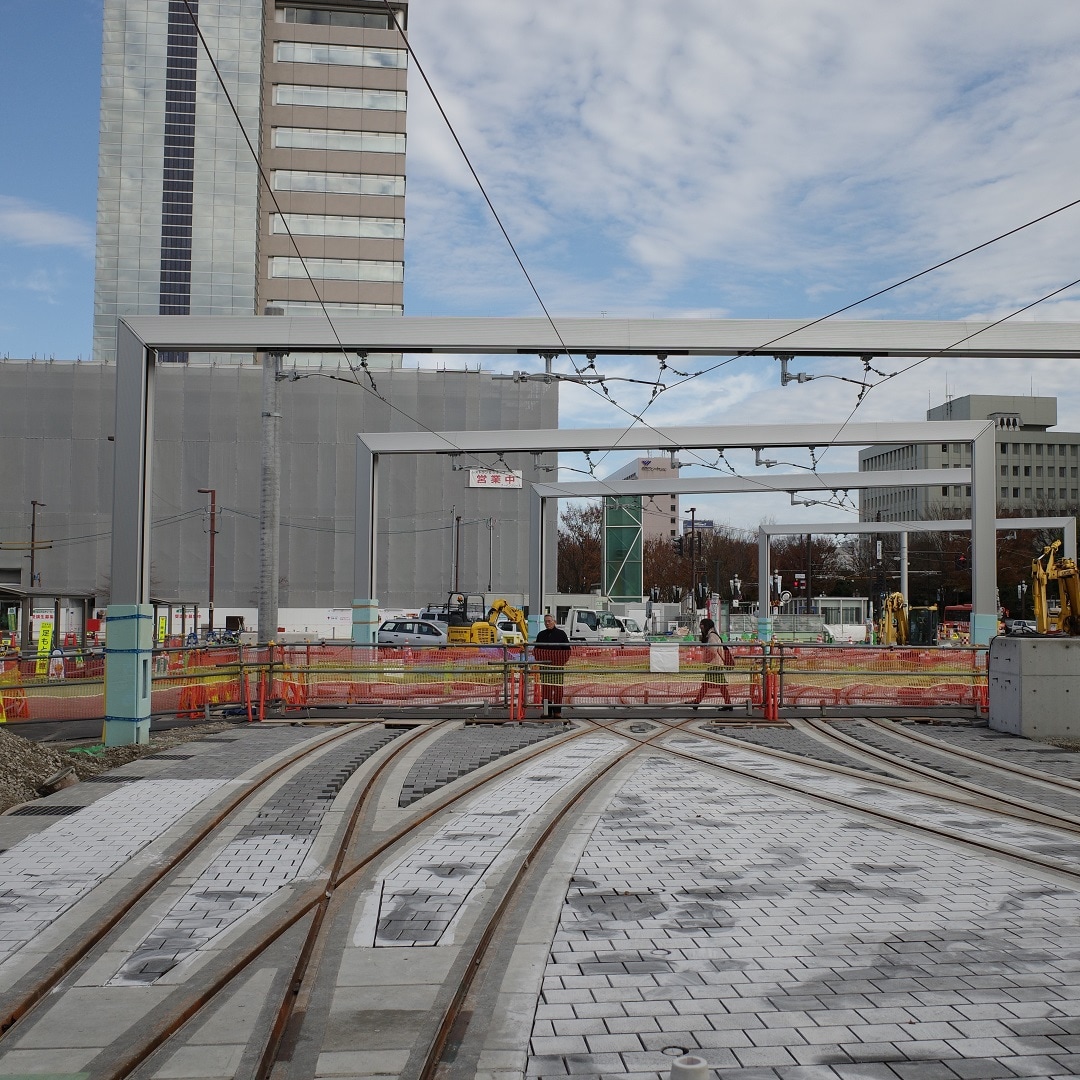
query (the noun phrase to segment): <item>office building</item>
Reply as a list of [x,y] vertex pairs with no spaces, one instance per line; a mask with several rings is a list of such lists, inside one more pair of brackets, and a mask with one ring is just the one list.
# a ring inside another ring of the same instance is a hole
[[[671,493],[641,496],[641,521],[643,542],[656,539],[671,540],[680,534],[678,496]],[[607,477],[610,480],[630,480],[677,479],[679,475],[679,465],[674,463],[668,454],[658,454],[652,457],[635,459]]]
[[[104,17],[94,348],[95,360],[113,360],[118,314],[254,315],[275,307],[290,315],[402,313],[403,298],[406,86],[407,51],[384,3],[363,0],[105,0]],[[404,28],[408,4],[395,0],[393,10]],[[368,357],[369,366],[387,366],[397,359]]]
[[[1075,514],[1080,500],[1080,433],[1052,431],[1057,422],[1057,398],[1051,397],[968,395],[927,410],[927,421],[994,421],[996,438],[995,469],[998,514]],[[968,484],[944,484],[933,487],[884,489],[860,492],[860,520],[895,521],[940,518],[967,518],[971,511],[971,490]],[[966,468],[971,466],[970,443],[937,443],[871,446],[859,452],[859,471]]]

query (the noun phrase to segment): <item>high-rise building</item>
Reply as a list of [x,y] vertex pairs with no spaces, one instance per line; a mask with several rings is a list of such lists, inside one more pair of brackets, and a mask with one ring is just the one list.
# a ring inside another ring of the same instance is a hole
[[[643,541],[654,539],[670,540],[679,534],[678,513],[678,495],[670,494],[641,496],[641,532]],[[608,480],[664,479],[669,478],[678,479],[680,467],[665,453],[648,458],[636,458],[608,476]]]
[[[1058,421],[1056,397],[969,395],[946,402],[927,411],[927,421],[991,421],[995,424],[997,509],[1000,514],[1074,514],[1080,504],[1080,433],[1052,430]],[[969,517],[971,508],[971,485],[945,483],[938,486],[866,490],[860,494],[860,519],[888,521]],[[872,446],[859,452],[859,471],[964,468],[972,465],[971,444],[943,442],[917,444]]]
[[[404,41],[384,3],[361,0],[105,0],[95,299],[94,358],[113,359],[118,314],[254,315],[276,306],[288,314],[401,314],[403,301],[406,87],[407,57]],[[393,0],[397,24],[406,28],[407,2]]]

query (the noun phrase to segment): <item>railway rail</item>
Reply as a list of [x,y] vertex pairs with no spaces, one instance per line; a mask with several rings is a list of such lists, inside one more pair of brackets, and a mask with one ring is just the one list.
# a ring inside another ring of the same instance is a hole
[[[744,1069],[930,1060],[975,1062],[1025,1059],[1019,1040],[1035,1038],[1057,1071],[1026,1075],[1080,1075],[1065,1016],[1071,967],[1025,944],[1016,985],[1046,989],[1038,1036],[1022,1002],[975,976],[966,991],[938,989],[938,954],[978,940],[1001,966],[1003,934],[1053,936],[1054,916],[1080,896],[1080,778],[1002,761],[1001,743],[980,751],[868,721],[751,725],[689,719],[577,721],[552,727],[516,725],[518,743],[491,725],[367,723],[319,734],[247,770],[243,784],[217,789],[213,810],[194,805],[138,857],[119,886],[108,877],[57,917],[31,962],[28,945],[6,956],[0,1072],[42,1076],[49,1061],[88,1078],[230,1076],[292,1080],[315,1076],[490,1077],[666,1075],[675,1056],[698,1054],[722,1075]],[[254,852],[271,863],[266,880],[243,898],[206,884]],[[878,979],[847,974],[858,950],[914,949],[936,940],[903,977],[903,950]],[[989,995],[1000,998],[993,1036],[971,1034],[982,1021],[964,1016]],[[317,815],[301,793],[313,776],[334,782]],[[307,824],[306,848],[280,824],[288,799]],[[504,740],[454,765],[456,746]],[[1060,924],[1062,946],[1075,950],[1070,923]],[[964,887],[961,915],[945,893]]]

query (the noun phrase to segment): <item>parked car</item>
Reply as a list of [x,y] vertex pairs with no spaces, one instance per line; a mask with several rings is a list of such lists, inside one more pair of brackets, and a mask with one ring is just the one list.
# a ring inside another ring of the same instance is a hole
[[1005,619],[1005,633],[1008,635],[1029,635],[1038,633],[1037,625],[1033,620],[1021,619]]
[[415,646],[443,646],[447,644],[447,632],[445,624],[413,618],[399,618],[385,621],[378,629],[378,643],[382,645]]

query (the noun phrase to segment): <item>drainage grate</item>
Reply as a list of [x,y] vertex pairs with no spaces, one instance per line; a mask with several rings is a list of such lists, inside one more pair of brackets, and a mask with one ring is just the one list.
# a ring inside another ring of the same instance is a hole
[[85,807],[77,805],[46,805],[42,806],[29,806],[12,811],[9,816],[66,816],[76,813]]
[[108,783],[113,784],[137,782],[146,779],[144,776],[128,775],[115,776],[105,775],[97,775],[84,779],[83,783]]

